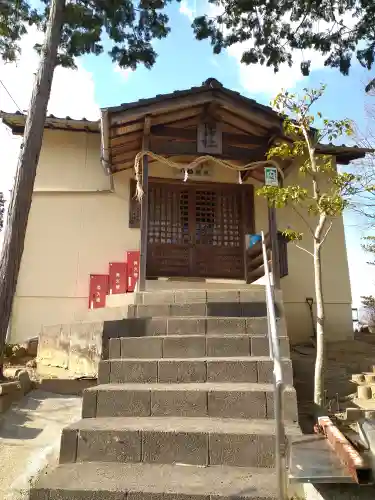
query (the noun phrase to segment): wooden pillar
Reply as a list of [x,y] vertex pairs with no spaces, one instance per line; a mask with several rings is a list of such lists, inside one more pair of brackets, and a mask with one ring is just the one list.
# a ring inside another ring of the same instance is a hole
[[[146,155],[142,160],[143,164],[142,173],[142,179],[143,197],[141,201],[141,220],[140,229],[141,233],[140,244],[140,265],[139,282],[138,291],[146,291],[146,278],[147,256],[148,232],[148,188],[149,166],[149,159]],[[149,149],[150,139],[151,118],[148,115],[145,119],[142,147],[142,150],[145,151]]]

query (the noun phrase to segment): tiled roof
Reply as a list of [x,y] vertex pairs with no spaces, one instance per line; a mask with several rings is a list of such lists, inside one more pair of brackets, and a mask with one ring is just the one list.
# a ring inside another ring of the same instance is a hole
[[[51,114],[46,117],[45,128],[50,129],[61,130],[84,131],[98,133],[99,131],[99,121],[92,121],[88,120],[84,117],[80,119],[74,119],[68,116],[64,117],[57,117]],[[13,113],[2,111],[0,111],[0,117],[5,125],[6,125],[12,130],[13,134],[23,134],[23,131],[26,119],[26,114],[23,114],[18,111]]]
[[127,103],[123,103],[117,106],[102,108],[110,113],[115,113],[135,108],[145,107],[160,101],[165,101],[185,97],[194,94],[218,89],[223,93],[243,101],[245,105],[250,105],[254,108],[257,108],[275,117],[279,116],[271,107],[260,104],[253,99],[244,96],[238,92],[229,89],[223,86],[219,81],[214,78],[209,78],[199,86],[195,86],[188,89],[174,91],[174,92],[166,94],[159,94],[151,98],[137,100],[137,101]]

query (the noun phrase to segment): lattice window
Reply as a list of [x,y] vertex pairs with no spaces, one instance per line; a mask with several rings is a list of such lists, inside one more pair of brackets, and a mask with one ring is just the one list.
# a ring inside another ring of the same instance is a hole
[[175,244],[183,244],[189,242],[188,195],[188,191],[184,190],[173,190],[173,188],[167,189],[163,186],[155,186],[150,187],[149,195],[148,243]]
[[212,190],[196,190],[196,244],[230,247],[239,247],[241,239],[240,231],[239,208],[240,198],[235,194]]

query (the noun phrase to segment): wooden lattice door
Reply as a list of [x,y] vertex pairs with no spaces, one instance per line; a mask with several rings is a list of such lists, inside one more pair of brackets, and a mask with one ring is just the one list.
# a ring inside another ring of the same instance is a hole
[[244,250],[241,211],[241,191],[235,186],[214,184],[208,185],[165,184],[157,182],[150,182],[149,187],[148,247],[147,256],[147,273],[148,277],[165,276],[227,278],[244,278]]
[[195,276],[213,278],[226,278],[241,279],[244,275],[244,254],[243,233],[241,221],[241,193],[237,186],[217,185],[203,188],[195,187],[194,194],[195,250],[193,256]]

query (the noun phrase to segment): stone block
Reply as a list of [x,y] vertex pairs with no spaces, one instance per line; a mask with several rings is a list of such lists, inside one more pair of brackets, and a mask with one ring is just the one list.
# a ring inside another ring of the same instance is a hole
[[98,391],[97,404],[97,417],[105,417],[150,416],[150,391],[144,390],[117,390],[110,388]]
[[243,318],[207,318],[207,334],[223,334],[227,335],[240,334],[246,334],[246,320]]
[[174,318],[172,317],[168,319],[167,330],[168,335],[184,335],[205,334],[206,330],[206,323],[204,318]]
[[218,390],[208,392],[208,413],[210,417],[229,418],[252,418],[257,419],[266,418],[266,397],[264,392],[260,390],[249,390],[245,391],[239,390],[228,391],[224,390]]
[[140,337],[136,338],[121,338],[121,358],[136,358],[140,359],[149,358],[158,358],[162,357],[162,351],[163,339],[156,337]]
[[207,356],[212,357],[223,357],[246,356],[250,356],[250,341],[248,336],[228,336],[226,337],[223,336],[219,337],[206,337],[206,346]]
[[19,392],[22,390],[21,383],[18,381],[15,381],[11,382],[4,382],[0,383],[0,395],[2,396],[7,395],[11,395],[15,393]]
[[150,336],[159,335],[165,335],[167,331],[167,319],[166,317],[164,318],[154,318],[145,323],[143,333],[138,336],[152,335]]
[[67,427],[67,428],[63,429],[61,436],[60,452],[59,461],[60,464],[67,463],[72,463],[76,462],[77,458],[77,452],[78,432],[76,429]]
[[225,317],[232,318],[241,317],[242,313],[241,304],[237,302],[207,302],[207,316],[218,317]]
[[162,432],[144,431],[142,439],[142,459],[144,462],[169,464],[176,463],[180,463],[194,465],[208,465],[208,435],[203,433],[186,432]]
[[275,444],[275,440],[273,436],[265,435],[258,435],[251,434],[247,435],[243,434],[222,434],[212,433],[210,436],[210,465],[222,465],[240,467],[274,467]]
[[106,384],[110,382],[110,376],[111,362],[108,360],[103,360],[99,362],[98,375],[98,383],[101,384]]
[[207,294],[205,290],[192,290],[186,291],[180,290],[176,290],[174,294],[174,302],[177,304],[203,303],[207,303]]
[[[269,345],[269,341],[268,336],[252,336],[250,340],[251,346],[251,356],[269,356],[270,354]],[[280,353],[281,357],[290,358],[290,351],[289,340],[287,337],[279,338],[279,343]]]
[[151,396],[151,414],[155,416],[184,416],[199,417],[207,415],[207,394],[205,391],[191,390],[185,389],[183,390],[153,390]]
[[[284,390],[284,420],[287,421],[298,422],[298,418],[297,399],[295,390],[292,388]],[[274,419],[274,395],[273,391],[266,391],[267,407],[267,419]]]
[[39,364],[68,369],[69,363],[70,337],[70,326],[62,325],[57,325],[47,326],[42,328],[39,338],[37,359]]
[[264,336],[268,335],[268,327],[267,318],[265,317],[263,318],[247,318],[246,321],[246,330],[249,335],[261,336],[264,335]]
[[168,305],[174,303],[174,291],[154,291],[152,292],[147,292],[137,295],[142,296],[142,301],[138,304],[151,305],[157,305],[166,304]]
[[81,462],[85,461],[92,462],[141,462],[141,432],[137,431],[101,430],[80,430],[78,436],[77,461]]
[[162,383],[181,383],[202,382],[206,382],[207,378],[207,370],[205,361],[196,361],[170,360],[172,361],[164,360],[160,360],[158,368],[158,381]]
[[207,312],[205,303],[193,303],[187,304],[172,304],[170,307],[170,316],[181,317],[189,317],[206,316]]
[[359,408],[347,408],[345,414],[345,420],[349,423],[357,422],[363,418],[365,414],[365,411]]
[[265,302],[251,302],[249,303],[241,303],[241,316],[250,318],[253,317],[263,317],[267,316],[267,307]]
[[158,374],[157,369],[157,361],[135,360],[119,360],[111,361],[110,376],[110,383],[148,383],[157,382],[157,378]]
[[163,358],[187,358],[204,357],[206,354],[206,338],[203,336],[199,336],[195,336],[185,337],[184,336],[178,337],[169,337],[163,339]]
[[207,360],[207,382],[248,382],[257,383],[257,362],[250,359],[247,361],[231,360]]
[[121,342],[120,338],[114,338],[109,340],[109,359],[119,359],[121,356]]
[[357,396],[360,400],[361,399],[367,400],[372,399],[372,391],[370,386],[364,385],[362,386],[358,386],[357,389]]
[[[258,371],[258,383],[273,383],[273,371],[274,365],[273,361],[271,359],[267,360],[258,361],[257,365]],[[286,360],[282,360],[282,365],[284,380],[284,384],[293,384],[293,375],[292,364],[290,360]]]
[[14,394],[8,394],[4,395],[1,395],[0,398],[0,414],[1,414],[7,411],[11,406],[14,400],[15,401],[17,398],[18,397]]
[[82,413],[82,418],[93,418],[97,416],[97,392],[96,388],[94,389],[90,389],[83,391]]
[[229,303],[239,303],[239,299],[240,295],[238,290],[208,290],[207,293],[207,302],[210,303],[216,303],[220,302]]
[[156,304],[152,305],[148,305],[141,305],[135,306],[136,310],[135,315],[140,318],[143,317],[159,317],[170,316],[170,304]]
[[77,323],[70,326],[69,368],[68,366],[70,372],[80,376],[97,376],[98,370],[98,364],[101,358],[102,350],[102,339],[103,325],[102,321],[97,323]]

